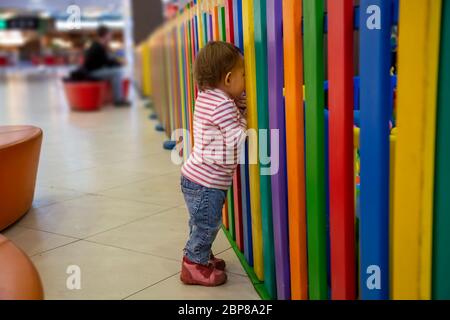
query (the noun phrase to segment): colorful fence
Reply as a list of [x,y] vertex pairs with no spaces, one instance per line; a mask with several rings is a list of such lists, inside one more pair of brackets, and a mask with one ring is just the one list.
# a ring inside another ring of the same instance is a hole
[[[450,299],[450,251],[446,249],[450,232],[450,120],[450,45],[450,0],[399,0],[361,0],[356,8],[353,0],[202,0],[183,4],[177,17],[161,26],[137,51],[141,83],[151,95],[160,121],[186,159],[193,145],[192,120],[197,91],[192,74],[192,67],[199,50],[210,40],[230,41],[243,50],[245,57],[249,128],[260,129],[257,138],[249,137],[243,155],[247,161],[239,166],[223,214],[224,230],[256,288],[264,299]],[[172,135],[175,129],[185,128],[184,135]],[[401,30],[396,55],[396,29]],[[278,171],[274,167],[274,157],[278,158]]]

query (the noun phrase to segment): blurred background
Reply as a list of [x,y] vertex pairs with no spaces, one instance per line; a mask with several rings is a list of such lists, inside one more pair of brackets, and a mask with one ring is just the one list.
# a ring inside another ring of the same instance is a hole
[[[1,0],[0,5],[0,71],[11,73],[24,70],[64,68],[78,65],[82,63],[84,51],[95,37],[96,28],[103,24],[113,31],[113,39],[110,43],[110,48],[117,57],[125,61],[128,66],[132,65],[133,52],[133,45],[143,40],[156,26],[160,25],[166,14],[166,7],[170,1],[152,0]],[[133,70],[129,66],[128,73]]]

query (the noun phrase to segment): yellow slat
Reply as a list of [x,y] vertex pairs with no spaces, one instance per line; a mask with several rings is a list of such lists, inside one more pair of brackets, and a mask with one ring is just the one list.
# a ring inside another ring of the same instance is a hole
[[396,151],[393,226],[393,251],[392,294],[394,299],[431,299],[431,260],[432,238],[433,188],[437,79],[441,9],[442,0],[409,0],[400,2],[400,12],[399,29],[401,33],[399,39],[398,112],[398,126]]
[[257,135],[258,123],[257,119],[256,74],[254,36],[254,25],[253,0],[244,0],[242,5],[244,40],[245,66],[247,103],[248,113],[248,129],[254,129],[254,135],[249,135],[249,162],[250,190],[252,229],[253,247],[254,269],[257,276],[261,281],[264,278],[262,241],[262,222],[261,218],[259,166],[258,157],[258,146],[256,137]]
[[204,46],[204,30],[202,20],[202,4],[203,0],[198,0],[197,3],[196,7],[197,21],[198,41],[199,49],[202,49]]

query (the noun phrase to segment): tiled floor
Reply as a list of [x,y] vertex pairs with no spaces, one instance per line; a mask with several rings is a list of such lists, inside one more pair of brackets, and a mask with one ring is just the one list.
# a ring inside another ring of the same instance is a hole
[[[54,78],[46,76],[35,76],[31,79],[21,76],[12,76],[0,80],[0,125],[15,124],[31,124],[43,128],[44,136],[37,186],[33,207],[24,218],[3,233],[25,251],[34,262],[42,278],[47,299],[259,299],[257,295],[224,235],[220,233],[213,250],[228,263],[229,282],[224,286],[216,288],[186,287],[179,282],[179,274],[181,251],[187,236],[187,214],[179,188],[179,168],[170,162],[170,153],[161,149],[165,135],[154,130],[155,123],[148,119],[149,111],[137,103],[132,109],[115,109],[111,107],[95,113],[80,113],[70,112],[65,102],[60,83]],[[79,266],[81,271],[81,290],[68,290],[66,283],[68,277],[67,268],[72,265]]]

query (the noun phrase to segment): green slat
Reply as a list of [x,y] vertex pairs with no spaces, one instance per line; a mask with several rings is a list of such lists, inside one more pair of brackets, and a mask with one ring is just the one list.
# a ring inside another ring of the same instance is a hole
[[209,33],[208,26],[208,15],[206,13],[202,12],[203,32],[204,38],[204,42],[205,46],[207,44],[209,39],[208,38],[208,31]]
[[450,243],[450,199],[449,195],[450,185],[450,84],[450,0],[444,0],[443,7],[441,42],[440,65],[437,125],[435,190],[435,206],[433,244],[433,299],[450,300],[450,250],[447,248]]
[[[231,187],[228,192],[227,195],[228,210],[229,230],[231,235],[234,240],[236,239],[235,224],[234,208],[234,204],[233,187]],[[225,7],[219,7],[218,18],[220,40],[222,41],[226,41],[226,16]]]
[[228,210],[229,230],[231,235],[234,240],[236,239],[235,227],[234,210],[234,201],[233,190],[233,186],[231,186],[227,194]]
[[[254,0],[254,32],[255,40],[256,68],[257,101],[258,115],[258,128],[267,130],[267,138],[265,142],[259,139],[259,147],[264,142],[267,146],[266,155],[270,149],[269,117],[268,108],[268,81],[267,58],[267,35],[266,12],[266,0]],[[270,297],[276,298],[277,294],[276,289],[275,261],[274,252],[274,242],[272,212],[271,179],[271,175],[260,175],[261,212],[262,218],[263,247],[264,267],[264,283]],[[266,164],[260,163],[260,169],[266,168],[270,170],[270,164]]]
[[326,234],[325,181],[325,163],[324,116],[324,50],[323,45],[324,1],[310,0],[304,0],[304,65],[306,93],[306,111],[305,115],[306,125],[306,180],[307,214],[308,264],[309,288],[310,299],[328,299],[327,287]]
[[[236,238],[235,227],[234,210],[234,206],[233,187],[231,187],[228,192],[227,195],[228,209],[229,231],[234,241]],[[218,16],[219,22],[218,20],[219,30],[220,40],[222,41],[226,41],[226,26],[225,7],[220,7],[219,9]]]
[[219,11],[219,20],[220,36],[222,41],[226,41],[226,18],[225,13],[226,15],[225,8],[226,7],[221,7]]
[[226,229],[225,227],[221,227],[230,244],[238,258],[242,266],[246,272],[252,284],[262,300],[272,300],[265,287],[264,283],[259,280],[255,273],[253,269],[248,263],[243,253],[239,249],[236,244],[233,240],[230,233]]

